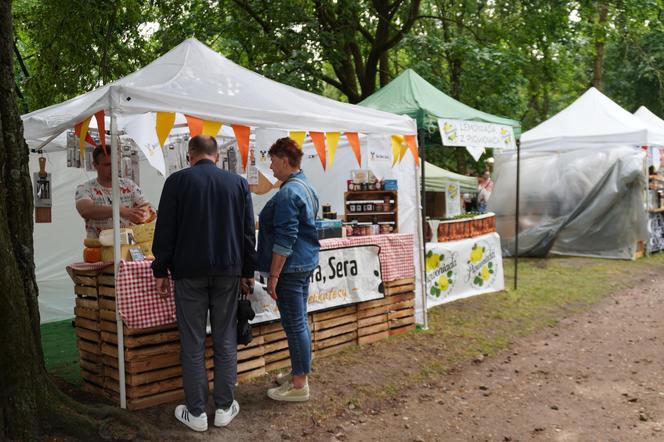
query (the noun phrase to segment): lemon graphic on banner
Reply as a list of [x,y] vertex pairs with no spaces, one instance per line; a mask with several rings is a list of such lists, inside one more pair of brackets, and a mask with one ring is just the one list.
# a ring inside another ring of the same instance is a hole
[[490,273],[488,266],[485,265],[481,270],[481,278],[485,281],[487,281],[489,279]]
[[438,280],[438,286],[440,290],[444,292],[445,291],[449,288],[449,282],[448,278],[444,275],[442,275]]
[[474,264],[480,262],[483,256],[483,248],[479,246],[477,245],[478,244],[474,245],[471,251],[470,258],[470,262]]
[[440,260],[440,255],[431,253],[426,259],[426,271],[429,272],[435,269],[439,266]]

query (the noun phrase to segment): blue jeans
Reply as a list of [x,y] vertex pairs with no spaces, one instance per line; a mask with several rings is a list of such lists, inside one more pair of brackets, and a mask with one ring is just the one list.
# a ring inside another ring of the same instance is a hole
[[307,309],[308,293],[311,271],[306,272],[282,273],[279,277],[276,288],[277,297],[277,304],[281,318],[281,323],[287,337],[292,369],[291,374],[296,375],[308,374],[311,369],[311,351],[312,341],[308,321]]

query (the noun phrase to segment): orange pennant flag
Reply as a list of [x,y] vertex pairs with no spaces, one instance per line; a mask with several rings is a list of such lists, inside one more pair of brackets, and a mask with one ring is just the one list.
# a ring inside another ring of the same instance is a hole
[[191,138],[201,134],[203,130],[203,120],[199,118],[185,114],[185,115]]
[[358,133],[354,132],[345,132],[344,134],[349,142],[357,160],[359,167],[362,167],[361,154],[359,137]]
[[156,112],[156,130],[159,141],[162,149],[174,125],[175,121],[175,112]]
[[326,161],[325,138],[325,132],[311,132],[310,130],[309,134],[311,138],[315,148],[318,154],[322,165],[324,170],[326,169]]
[[203,122],[202,133],[203,135],[207,135],[212,137],[216,137],[218,133],[222,126],[222,122],[212,121],[208,120],[204,120]]
[[232,124],[231,126],[233,130],[238,144],[238,148],[240,152],[243,166],[243,170],[246,170],[249,149],[250,129],[248,126],[238,125]]
[[97,124],[99,140],[106,156],[108,152],[106,148],[105,137],[105,115],[103,110],[95,113],[95,117]]
[[326,137],[329,159],[329,164],[331,168],[333,163],[337,147],[340,136],[340,132],[326,132]]
[[295,141],[296,141],[301,150],[305,139],[306,133],[305,131],[291,131],[293,132],[289,132],[289,137]]
[[420,163],[418,151],[417,146],[416,136],[414,135],[404,135],[404,139],[405,139],[414,158],[416,164],[419,168]]

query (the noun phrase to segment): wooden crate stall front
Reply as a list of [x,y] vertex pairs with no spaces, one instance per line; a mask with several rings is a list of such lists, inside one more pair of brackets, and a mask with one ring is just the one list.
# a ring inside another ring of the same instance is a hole
[[[408,332],[415,329],[415,279],[410,278],[384,282],[385,298],[309,313],[309,324],[312,334],[312,349],[315,357],[324,357],[352,346],[372,343],[390,336]],[[76,330],[84,389],[113,401],[119,401],[118,351],[114,276],[111,269],[98,272],[75,272],[76,291]],[[127,405],[130,410],[142,409],[180,400],[184,397],[181,374],[179,334],[175,323],[165,326],[137,329],[123,327],[124,339],[125,377]],[[243,382],[271,371],[290,367],[287,338],[279,321],[254,326],[254,339],[249,346],[238,346],[238,382]],[[211,338],[207,337],[205,354],[210,386],[213,381],[213,354]]]

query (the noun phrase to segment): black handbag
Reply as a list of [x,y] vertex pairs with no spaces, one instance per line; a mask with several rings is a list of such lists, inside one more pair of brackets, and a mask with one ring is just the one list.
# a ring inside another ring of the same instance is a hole
[[255,315],[250,302],[247,298],[246,294],[241,293],[238,301],[237,322],[237,344],[248,345],[252,340],[252,327],[249,321],[254,319]]

